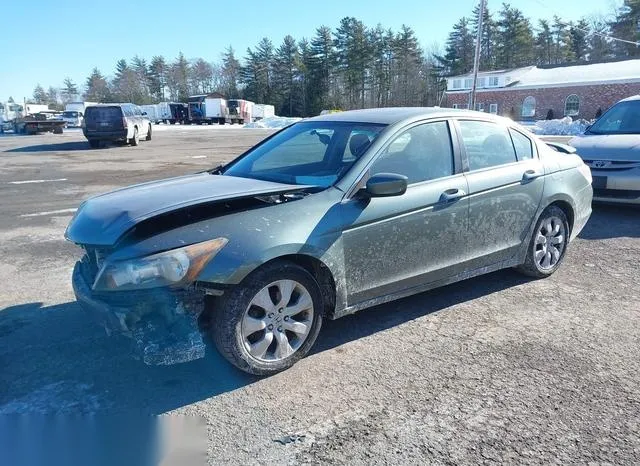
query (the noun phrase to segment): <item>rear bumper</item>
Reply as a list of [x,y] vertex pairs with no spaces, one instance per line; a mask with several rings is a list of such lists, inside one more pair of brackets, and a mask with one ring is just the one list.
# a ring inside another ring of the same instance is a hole
[[141,292],[111,292],[113,296],[103,295],[97,296],[92,290],[85,276],[83,262],[77,262],[73,270],[72,285],[77,301],[88,314],[105,328],[108,334],[117,333],[133,338],[138,356],[148,365],[168,365],[191,361],[205,356],[205,345],[197,323],[198,317],[203,308],[204,297],[195,291],[189,292],[184,291],[174,292],[166,289],[148,290]]
[[89,140],[125,140],[128,138],[128,134],[127,130],[109,131],[90,131],[83,127],[83,133],[85,137]]

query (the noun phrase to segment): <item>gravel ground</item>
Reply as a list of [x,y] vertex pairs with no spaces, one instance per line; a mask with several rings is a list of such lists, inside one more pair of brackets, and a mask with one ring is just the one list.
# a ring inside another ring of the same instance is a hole
[[588,226],[570,247],[564,264],[553,277],[535,282],[506,270],[374,308],[337,321],[327,322],[311,355],[286,372],[261,380],[236,371],[210,348],[205,359],[171,367],[148,367],[130,358],[125,340],[107,335],[87,319],[73,300],[69,276],[79,251],[61,237],[74,209],[84,197],[128,184],[201,170],[228,160],[267,135],[271,131],[213,127],[187,130],[175,127],[156,132],[153,141],[138,146],[89,150],[80,133],[0,138],[0,413],[103,413],[197,415],[207,421],[209,464],[466,464],[489,463],[556,464],[640,464],[640,272],[640,209],[596,205]]

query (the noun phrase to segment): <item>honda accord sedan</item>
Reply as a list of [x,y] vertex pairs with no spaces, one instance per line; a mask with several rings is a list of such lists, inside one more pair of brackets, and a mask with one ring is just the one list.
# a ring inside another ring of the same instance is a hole
[[591,171],[569,147],[557,145],[553,148],[507,119],[477,112],[432,108],[386,108],[335,113],[300,121],[270,136],[228,164],[205,172],[137,185],[94,197],[82,203],[67,229],[65,238],[83,247],[85,253],[73,271],[73,285],[78,301],[111,331],[129,335],[142,360],[150,364],[172,364],[205,356],[204,336],[210,336],[221,354],[241,370],[263,376],[288,368],[310,351],[325,319],[335,319],[369,307],[499,269],[511,268],[539,279],[553,274],[561,264],[571,240],[577,236],[591,215]]
[[611,203],[630,204],[640,205],[640,95],[621,100],[606,112],[583,134],[572,139],[569,144],[577,149],[580,155],[591,169],[593,174],[594,200]]

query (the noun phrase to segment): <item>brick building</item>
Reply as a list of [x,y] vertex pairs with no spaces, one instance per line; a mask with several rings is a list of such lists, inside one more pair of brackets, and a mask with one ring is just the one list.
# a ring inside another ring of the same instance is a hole
[[[619,100],[634,95],[640,94],[640,59],[614,62],[556,67],[530,67],[478,73],[476,100],[476,110],[509,116],[515,120],[530,120],[570,116],[574,118],[592,119]],[[444,106],[456,108],[467,108],[470,90],[473,82],[472,74],[447,78],[446,100]]]

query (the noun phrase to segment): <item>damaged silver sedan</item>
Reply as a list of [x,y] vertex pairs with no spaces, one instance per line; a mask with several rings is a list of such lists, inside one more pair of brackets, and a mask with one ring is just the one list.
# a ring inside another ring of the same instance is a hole
[[481,113],[443,109],[407,108],[344,112],[304,120],[272,135],[230,163],[207,172],[137,185],[92,198],[82,203],[66,232],[67,239],[83,247],[86,253],[74,268],[73,285],[78,301],[111,330],[130,335],[148,364],[172,364],[205,356],[204,335],[209,335],[222,355],[241,370],[265,376],[287,368],[310,352],[324,319],[335,319],[368,307],[509,266],[534,277],[548,277],[560,266],[570,241],[580,232],[590,216],[592,195],[590,170],[570,148],[557,145],[554,149],[508,120]]

